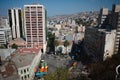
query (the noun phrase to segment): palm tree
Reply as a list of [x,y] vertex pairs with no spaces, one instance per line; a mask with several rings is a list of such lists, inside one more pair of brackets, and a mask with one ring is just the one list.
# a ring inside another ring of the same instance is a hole
[[67,52],[67,46],[69,46],[69,44],[68,40],[66,40],[64,41],[64,45],[66,48],[66,54]]

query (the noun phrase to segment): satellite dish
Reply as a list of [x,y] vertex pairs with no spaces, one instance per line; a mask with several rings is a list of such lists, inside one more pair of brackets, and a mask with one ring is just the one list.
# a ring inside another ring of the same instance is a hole
[[119,74],[120,74],[120,66],[119,64],[116,68],[116,73]]

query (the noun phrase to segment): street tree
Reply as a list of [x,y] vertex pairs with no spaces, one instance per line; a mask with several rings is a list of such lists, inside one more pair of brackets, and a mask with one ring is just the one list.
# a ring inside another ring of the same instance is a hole
[[67,39],[66,41],[65,39],[64,44],[65,48],[66,46],[66,54],[67,52],[67,48],[70,44]]
[[14,45],[13,43],[11,47],[15,49],[19,48],[18,47],[14,42]]
[[76,19],[75,21],[77,25],[78,23],[79,27],[81,23],[83,25],[84,22],[83,21],[80,17],[79,19]]
[[49,51],[54,51],[55,46],[54,45],[55,38],[55,34],[53,34],[50,32],[48,32],[47,35],[47,46],[49,49]]
[[4,49],[7,48],[6,45],[0,45],[0,49]]
[[68,75],[67,77],[68,73],[68,69],[67,69],[63,67],[59,67],[61,68],[57,68],[53,73],[49,73],[44,76],[44,79],[47,80],[67,80]]
[[54,41],[55,50],[55,52],[58,45],[59,45],[59,41],[57,40]]

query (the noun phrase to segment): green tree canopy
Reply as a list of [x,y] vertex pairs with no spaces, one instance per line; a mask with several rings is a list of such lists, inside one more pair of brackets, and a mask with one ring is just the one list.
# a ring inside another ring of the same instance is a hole
[[68,71],[69,70],[63,67],[59,68],[58,68],[54,71],[56,72],[50,73],[49,73],[46,75],[44,77],[45,80],[67,80]]
[[50,47],[54,45],[55,35],[50,32],[48,32],[47,35],[47,44],[49,45],[46,45]]
[[69,46],[69,44],[68,40],[66,40],[64,41],[64,45],[66,48],[66,54],[67,52],[67,46]]
[[7,46],[3,44],[4,45],[0,45],[0,49],[4,49],[8,47]]
[[79,25],[84,23],[82,19],[80,18],[78,19],[75,20],[75,21],[79,26],[81,26]]
[[89,75],[92,80],[115,80],[116,72],[115,70],[116,68],[120,63],[120,54],[118,51],[118,54],[113,55],[112,58],[108,58],[108,59],[102,62],[98,63],[91,64],[90,67],[91,70],[90,75]]
[[56,41],[55,39],[54,44],[56,47],[59,45],[59,41],[57,40]]
[[65,39],[64,44],[65,47],[69,46],[69,44],[68,40],[66,40]]
[[13,43],[11,47],[15,49],[19,48],[18,47],[14,42],[14,45]]

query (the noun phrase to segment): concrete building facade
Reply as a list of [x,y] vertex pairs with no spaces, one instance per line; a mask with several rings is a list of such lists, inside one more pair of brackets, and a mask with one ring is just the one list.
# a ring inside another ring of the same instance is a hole
[[14,9],[9,9],[8,12],[9,20],[9,24],[11,28],[12,35],[12,39],[18,38],[22,38],[23,36],[22,32],[23,33],[22,27],[22,23],[21,10],[20,8],[12,8]]
[[116,35],[114,47],[114,54],[117,54],[119,50],[120,45],[119,47],[120,43],[120,5],[113,5],[112,10],[112,16],[110,24],[112,25],[112,29],[116,29]]
[[[109,57],[113,55],[113,54],[117,54],[119,50],[120,44],[119,45],[120,41],[120,5],[113,5],[112,10],[109,14],[108,11],[108,9],[107,8],[103,8],[100,10],[99,21],[99,26],[96,28],[90,29],[90,27],[88,31],[88,29],[86,29],[85,36],[85,45],[86,53],[88,53],[88,55],[91,54],[96,54],[91,56],[94,57],[95,60],[93,61],[101,61],[106,59],[106,57]],[[94,44],[97,42],[96,41],[100,43],[100,44],[97,43],[98,44]],[[97,41],[96,39],[101,39]]]
[[4,17],[0,17],[0,28],[6,27],[10,26],[8,24],[8,19]]
[[[36,49],[31,48],[32,51],[29,51],[29,49],[24,50],[26,49],[24,47],[24,49],[21,54],[21,49],[20,52],[19,52],[15,54],[14,55],[11,60],[13,61],[17,69],[19,77],[19,80],[33,80],[35,75],[34,70],[39,64],[41,57],[42,53],[40,49]],[[36,50],[37,50],[38,53],[36,53]]]
[[85,41],[85,47],[84,47],[86,52],[90,57],[91,55],[91,58],[93,62],[97,62],[105,60],[107,57],[111,57],[113,55],[114,49],[114,44],[116,31],[115,30],[107,31],[104,29],[91,28],[87,28],[85,32],[85,38],[84,43]]
[[44,53],[46,50],[46,36],[45,21],[45,9],[43,5],[38,4],[34,4],[32,5],[24,5],[24,21],[25,29],[26,41],[27,47],[33,47],[35,46],[43,48]]
[[12,39],[11,32],[10,28],[8,24],[8,19],[4,17],[0,17],[0,45],[6,44],[4,45],[8,44],[11,39]]
[[7,44],[8,44],[11,39],[12,41],[11,31],[9,27],[7,28],[0,28],[0,45]]
[[100,9],[100,12],[98,22],[99,25],[98,25],[101,29],[101,26],[105,23],[106,23],[107,20],[106,20],[108,16],[108,8],[104,8]]

